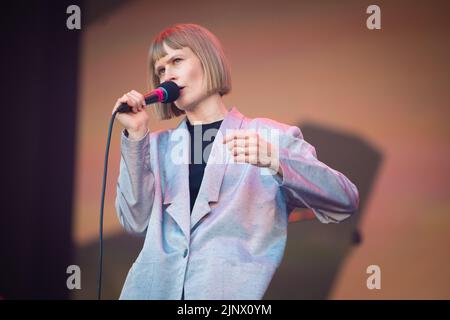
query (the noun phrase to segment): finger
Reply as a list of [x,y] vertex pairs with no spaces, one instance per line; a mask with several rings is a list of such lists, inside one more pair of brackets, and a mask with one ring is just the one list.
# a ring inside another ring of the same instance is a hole
[[141,93],[135,90],[131,90],[130,93],[140,98],[141,99],[145,98],[144,97]]
[[249,146],[245,147],[232,147],[230,150],[231,154],[234,155],[244,154],[247,155],[258,155],[258,147],[256,146]]
[[231,133],[226,135],[223,142],[226,143],[227,143],[232,140],[237,139],[245,139],[247,135],[247,132],[244,130],[236,130]]
[[259,165],[259,160],[257,155],[256,154],[252,154],[247,156],[247,162],[254,165]]
[[256,133],[251,133],[249,136],[248,141],[249,139],[249,144],[252,145],[258,145],[260,142],[259,135]]
[[134,107],[138,108],[140,107],[140,103],[138,98],[136,97],[131,93],[127,93],[127,97],[129,98],[130,102],[130,104]]
[[234,135],[232,134],[227,134],[223,139],[223,143],[226,144],[232,140],[234,139]]
[[247,161],[246,157],[248,157],[244,154],[240,154],[236,156],[234,156],[234,161],[240,163],[245,163],[247,162],[246,159]]
[[127,93],[128,102],[127,102],[130,107],[131,107],[133,112],[136,113],[139,111],[139,102],[129,93]]
[[127,103],[128,100],[126,94],[123,95],[123,96],[118,99],[117,100],[115,106],[113,107],[112,114],[114,113],[119,106],[123,103]]
[[128,92],[127,95],[131,100],[132,98],[133,104],[133,106],[137,108],[138,110],[141,106],[141,103],[139,102],[139,98],[132,93],[133,92]]
[[133,90],[129,92],[131,93],[130,94],[138,101],[139,101],[139,105],[141,106],[145,106],[146,105],[145,103],[144,96],[138,92],[134,90]]
[[257,144],[255,140],[240,138],[238,139],[234,139],[228,142],[227,145],[229,148],[236,147],[253,147],[257,146]]
[[233,156],[236,156],[244,154],[244,155],[248,153],[247,152],[245,148],[243,147],[233,147],[230,151]]
[[260,139],[258,134],[252,130],[252,131],[241,130],[233,133],[225,137],[224,142],[225,143],[229,143],[233,142],[234,145],[242,146],[247,145],[256,145],[258,144]]
[[262,156],[258,157],[258,164],[263,167],[268,167],[270,166],[272,162],[270,157],[260,157]]
[[272,148],[270,144],[268,143],[261,143],[258,145],[259,151],[258,149],[258,154],[265,156],[272,156]]
[[254,165],[260,166],[258,159],[259,158],[255,155],[251,155],[239,154],[240,155],[234,156],[234,161],[240,163],[248,163]]
[[257,143],[255,139],[246,138],[246,139],[241,138],[239,139],[235,139],[229,142],[229,144],[230,144],[237,147],[253,147],[257,145]]
[[127,96],[125,93],[123,96],[118,99],[118,102],[122,103],[126,103],[128,100]]

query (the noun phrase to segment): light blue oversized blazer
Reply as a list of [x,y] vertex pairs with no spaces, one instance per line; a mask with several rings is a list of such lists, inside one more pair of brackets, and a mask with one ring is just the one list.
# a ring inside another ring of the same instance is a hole
[[268,169],[249,164],[234,162],[226,146],[218,134],[213,144],[197,199],[190,215],[189,174],[189,155],[190,145],[185,116],[176,128],[149,133],[139,141],[131,141],[122,134],[120,172],[117,186],[116,211],[121,224],[130,233],[145,235],[145,240],[142,250],[128,273],[119,299],[181,299],[184,286],[184,299],[261,299],[281,261],[285,248],[289,213],[296,207],[309,207],[322,223],[337,223],[347,218],[358,209],[359,198],[357,189],[353,183],[341,173],[329,167],[317,159],[314,147],[305,141],[299,128],[263,118],[249,119],[233,107],[226,115],[219,130],[223,137],[231,129],[252,129],[260,132],[270,130],[279,132],[279,157],[284,177],[272,175]]

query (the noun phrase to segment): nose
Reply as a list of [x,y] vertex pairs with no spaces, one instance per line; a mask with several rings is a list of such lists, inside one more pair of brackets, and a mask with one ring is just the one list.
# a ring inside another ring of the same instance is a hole
[[168,81],[172,81],[176,82],[176,81],[178,78],[176,74],[169,68],[167,68],[163,78],[162,80],[163,82]]

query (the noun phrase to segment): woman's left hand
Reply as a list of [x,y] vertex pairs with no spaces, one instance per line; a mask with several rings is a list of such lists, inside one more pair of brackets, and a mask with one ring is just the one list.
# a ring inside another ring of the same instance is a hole
[[279,165],[279,159],[278,148],[261,137],[258,133],[253,131],[238,130],[225,136],[223,143],[227,145],[236,162],[249,163],[261,167],[266,167],[272,170],[278,174],[282,175],[281,167]]

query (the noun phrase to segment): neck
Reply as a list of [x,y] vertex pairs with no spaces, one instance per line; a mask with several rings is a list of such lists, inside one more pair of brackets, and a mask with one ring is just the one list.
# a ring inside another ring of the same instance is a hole
[[224,119],[228,111],[220,95],[217,93],[207,97],[191,109],[186,109],[185,112],[188,119],[191,124],[206,124],[218,121]]

